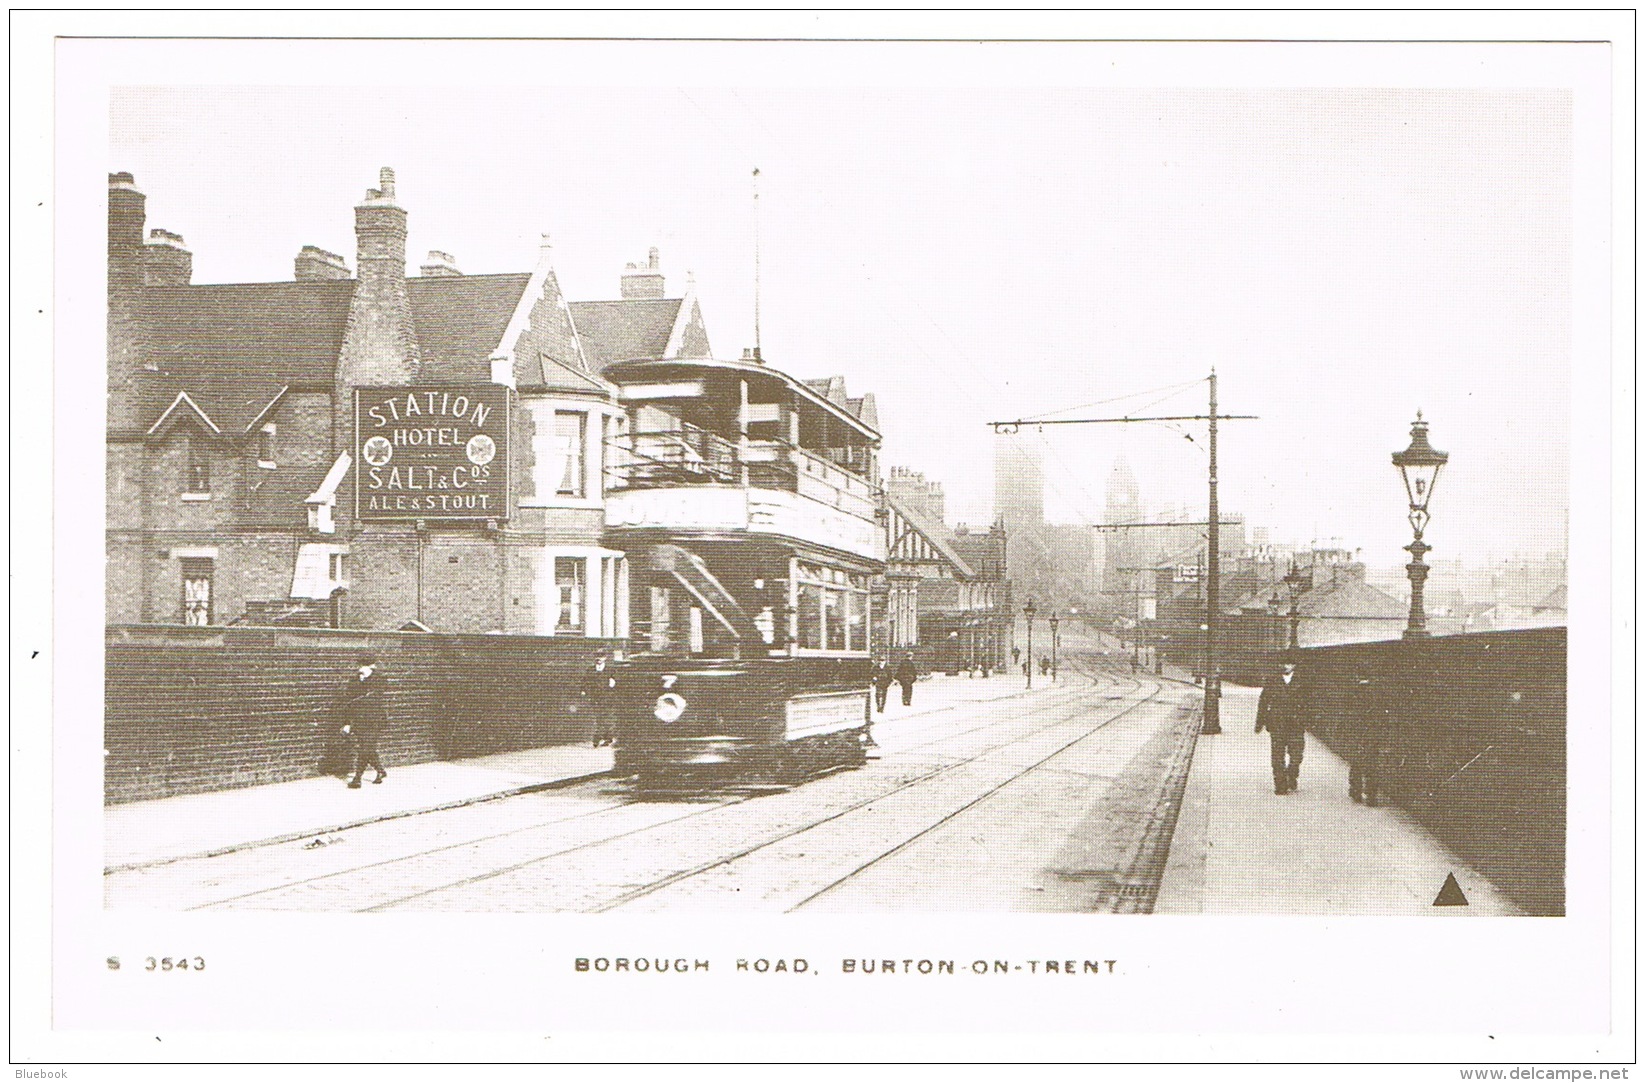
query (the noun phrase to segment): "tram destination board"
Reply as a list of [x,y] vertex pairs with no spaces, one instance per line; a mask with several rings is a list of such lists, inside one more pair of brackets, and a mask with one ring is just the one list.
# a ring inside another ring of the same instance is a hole
[[495,521],[509,514],[510,388],[493,383],[455,386],[362,387],[355,390],[355,511],[358,520],[450,519]]

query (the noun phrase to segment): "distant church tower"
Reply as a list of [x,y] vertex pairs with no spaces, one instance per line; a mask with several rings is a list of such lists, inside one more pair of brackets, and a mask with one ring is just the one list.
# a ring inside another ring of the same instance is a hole
[[[1102,586],[1106,601],[1115,612],[1134,617],[1141,565],[1147,553],[1144,529],[1107,529],[1101,533],[1104,540]],[[1107,479],[1105,517],[1107,525],[1138,523],[1144,519],[1138,485],[1122,449],[1116,458]]]
[[996,520],[1005,522],[1009,536],[1038,529],[1044,522],[1044,467],[1043,450],[1032,437],[1020,433],[995,436],[994,474],[995,480],[994,504]]
[[1056,580],[1056,571],[1047,543],[1044,515],[1044,495],[1045,479],[1043,449],[1036,437],[1019,433],[996,435],[994,443],[995,490],[994,506],[996,520],[1005,526],[1007,547],[1007,573],[1017,601],[1033,599],[1043,605],[1052,594]]

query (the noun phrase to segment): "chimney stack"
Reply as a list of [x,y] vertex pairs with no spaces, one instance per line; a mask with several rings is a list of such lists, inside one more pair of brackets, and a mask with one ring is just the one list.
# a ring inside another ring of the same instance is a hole
[[150,233],[150,239],[143,247],[143,277],[145,286],[185,286],[190,284],[192,276],[192,253],[187,249],[183,238],[178,234],[162,229],[152,229]]
[[146,196],[136,188],[132,173],[109,173],[108,233],[109,285],[112,290],[117,285],[140,285],[142,277],[142,260],[143,234],[146,216]]
[[396,203],[394,170],[384,167],[380,172],[379,187],[367,190],[366,197],[355,209],[355,230],[357,238],[357,275],[337,371],[338,389],[378,384],[385,385],[409,383],[422,368],[410,310],[406,279],[407,212]]
[[131,173],[108,173],[107,310],[108,393],[106,423],[111,432],[139,431],[140,399],[137,374],[144,363],[141,305],[143,285],[143,238],[146,215],[146,198],[137,188]]
[[430,250],[425,261],[420,267],[420,274],[424,277],[459,277],[462,273],[457,267],[454,257],[449,253],[437,250]]
[[294,261],[294,277],[298,282],[336,281],[350,278],[350,272],[343,257],[312,245],[304,245]]
[[621,299],[662,299],[665,295],[665,280],[660,270],[659,251],[655,246],[648,250],[648,263],[642,267],[634,263],[628,264],[621,278]]

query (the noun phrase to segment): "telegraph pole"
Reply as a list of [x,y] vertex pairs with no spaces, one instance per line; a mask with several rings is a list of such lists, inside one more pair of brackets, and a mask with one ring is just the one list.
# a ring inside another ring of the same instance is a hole
[[1220,724],[1220,664],[1216,656],[1219,562],[1219,528],[1217,442],[1219,421],[1255,419],[1256,415],[1219,415],[1217,399],[1217,378],[1213,367],[1209,377],[1209,409],[1206,415],[1174,415],[1168,416],[998,421],[987,423],[999,434],[1014,434],[1024,426],[1039,427],[1047,425],[1193,421],[1208,421],[1209,444],[1208,497],[1208,557],[1206,590],[1204,702],[1202,734],[1218,734],[1222,732]]
[[1209,376],[1208,451],[1209,456],[1208,513],[1208,573],[1206,585],[1206,658],[1205,693],[1201,733],[1206,734],[1220,734],[1220,667],[1216,652],[1217,619],[1219,608],[1219,517],[1217,447],[1218,427],[1217,396],[1217,378],[1213,367]]

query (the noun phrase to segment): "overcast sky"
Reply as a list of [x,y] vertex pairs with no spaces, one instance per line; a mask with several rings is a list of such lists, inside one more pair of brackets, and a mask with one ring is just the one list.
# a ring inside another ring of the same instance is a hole
[[[761,169],[764,356],[802,378],[843,373],[853,394],[877,395],[888,464],[911,465],[946,484],[951,520],[991,518],[993,419],[1204,412],[1206,372],[1217,367],[1223,411],[1261,416],[1223,428],[1222,504],[1285,543],[1334,538],[1376,563],[1399,563],[1409,533],[1391,453],[1404,447],[1419,407],[1452,460],[1432,506],[1434,558],[1486,561],[1565,548],[1572,314],[1572,129],[1563,90],[1147,89],[1051,86],[858,86],[816,45],[791,60],[816,74],[815,87],[741,78],[735,65],[683,65],[672,85],[627,78],[645,58],[623,54],[576,85],[427,85],[410,65],[387,87],[126,87],[112,96],[109,169],[132,171],[148,197],[149,223],[186,236],[199,283],[288,279],[297,248],[313,243],[355,259],[351,209],[389,164],[410,217],[410,264],[441,248],[468,274],[530,270],[541,231],[552,234],[561,282],[571,300],[614,298],[621,268],[657,245],[673,296],[694,271],[715,353],[733,357],[753,342],[753,168]],[[1105,479],[1123,444],[1148,505],[1204,508],[1203,429],[1191,424],[1047,428],[1050,519],[1101,522]],[[506,55],[552,71],[577,44],[518,43]],[[348,70],[346,52],[329,52],[294,76],[318,85]]]

